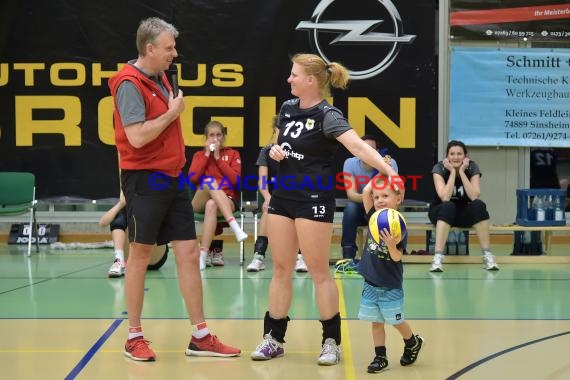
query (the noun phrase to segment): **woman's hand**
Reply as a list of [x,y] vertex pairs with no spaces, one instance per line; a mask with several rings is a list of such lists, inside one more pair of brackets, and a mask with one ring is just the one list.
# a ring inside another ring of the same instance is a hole
[[470,159],[467,157],[466,156],[463,160],[462,164],[460,168],[460,169],[463,173],[469,167]]
[[270,149],[269,156],[273,159],[277,161],[280,161],[286,158],[286,156],[285,152],[279,145],[275,144]]
[[126,200],[124,195],[122,191],[120,192],[119,203],[121,206],[121,207],[125,207],[126,205]]
[[446,169],[450,172],[454,171],[453,165],[450,162],[446,157],[443,161],[443,165],[445,169]]
[[219,159],[219,154],[221,145],[219,140],[215,138],[208,138],[206,141],[204,149],[205,153],[205,156],[208,157],[213,153],[216,160]]
[[267,213],[268,212],[268,208],[270,201],[271,197],[269,195],[264,201],[262,207],[262,211],[263,213]]

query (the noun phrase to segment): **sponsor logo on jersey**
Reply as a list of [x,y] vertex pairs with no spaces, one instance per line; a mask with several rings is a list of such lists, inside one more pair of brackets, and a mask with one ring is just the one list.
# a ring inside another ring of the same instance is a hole
[[307,130],[311,130],[313,129],[315,124],[315,121],[316,120],[308,118],[310,119],[307,119],[306,124],[306,128]]
[[286,157],[289,158],[289,157],[294,158],[300,161],[304,159],[304,155],[300,153],[295,152],[292,148],[290,144],[285,142],[280,145],[281,147],[284,151]]

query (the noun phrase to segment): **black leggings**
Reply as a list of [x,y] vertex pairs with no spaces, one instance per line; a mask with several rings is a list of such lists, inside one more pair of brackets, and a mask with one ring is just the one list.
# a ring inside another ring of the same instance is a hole
[[428,215],[431,223],[435,225],[440,219],[453,227],[461,227],[468,228],[482,221],[490,219],[485,203],[479,199],[477,199],[465,205],[456,205],[453,201],[448,201],[437,204],[430,205]]

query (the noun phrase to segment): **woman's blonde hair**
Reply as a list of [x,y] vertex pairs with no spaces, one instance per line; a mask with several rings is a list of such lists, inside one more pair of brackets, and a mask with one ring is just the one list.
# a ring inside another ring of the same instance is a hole
[[306,74],[312,75],[316,78],[322,97],[330,97],[330,87],[346,89],[349,81],[349,74],[347,69],[342,64],[335,62],[328,63],[317,55],[313,54],[300,53],[295,55],[291,59],[292,62],[303,66]]

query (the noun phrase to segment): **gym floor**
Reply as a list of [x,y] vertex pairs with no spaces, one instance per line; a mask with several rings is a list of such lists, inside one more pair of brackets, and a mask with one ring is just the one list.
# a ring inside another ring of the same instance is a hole
[[[406,316],[414,331],[424,337],[426,343],[414,365],[403,368],[398,362],[403,350],[402,339],[394,328],[387,326],[388,369],[376,375],[367,374],[365,369],[374,356],[369,323],[356,319],[363,279],[357,275],[335,275],[340,294],[340,308],[343,321],[342,362],[336,367],[319,367],[316,362],[320,349],[321,331],[310,274],[294,274],[294,297],[284,357],[264,362],[252,362],[248,356],[261,340],[263,316],[267,306],[267,290],[271,275],[270,254],[267,270],[257,273],[248,273],[239,265],[237,244],[225,243],[226,267],[208,268],[203,274],[205,310],[209,326],[224,342],[243,348],[242,357],[229,359],[185,357],[184,353],[191,331],[177,285],[174,261],[171,256],[160,270],[148,273],[143,313],[145,334],[159,358],[153,363],[134,362],[124,357],[122,351],[127,331],[122,279],[107,279],[107,270],[112,260],[112,249],[101,249],[60,251],[42,247],[40,253],[27,258],[24,247],[0,245],[0,366],[5,379],[255,379],[363,379],[371,377],[400,379],[570,379],[570,296],[570,265],[568,261],[560,263],[501,263],[501,254],[496,250],[501,271],[485,272],[479,264],[446,264],[444,273],[428,273],[428,263],[409,263],[405,265],[405,294]],[[477,247],[472,247],[472,256],[478,256]]]

